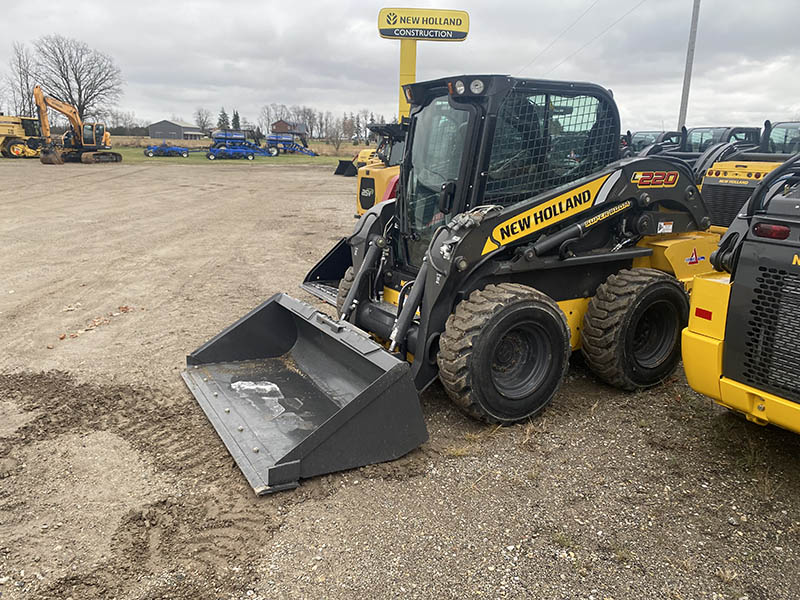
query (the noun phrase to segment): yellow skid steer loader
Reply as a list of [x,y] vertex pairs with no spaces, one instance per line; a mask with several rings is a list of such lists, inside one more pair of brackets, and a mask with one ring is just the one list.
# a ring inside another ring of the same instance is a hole
[[184,379],[257,494],[293,487],[303,478],[399,457],[428,439],[418,394],[438,379],[460,411],[489,423],[512,424],[534,417],[553,399],[565,376],[571,352],[581,351],[598,379],[627,390],[656,385],[674,372],[680,358],[680,337],[689,315],[688,293],[693,277],[711,270],[708,258],[719,241],[689,164],[669,155],[619,159],[620,121],[612,93],[594,84],[513,78],[501,75],[465,75],[406,85],[403,90],[412,108],[396,198],[375,205],[363,213],[352,235],[344,239],[317,265],[316,294],[337,306],[338,320],[282,293],[274,296],[188,356]]

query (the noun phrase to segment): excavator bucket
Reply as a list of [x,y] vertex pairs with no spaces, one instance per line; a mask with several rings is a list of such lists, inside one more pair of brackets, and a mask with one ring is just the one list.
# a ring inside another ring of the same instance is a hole
[[337,322],[303,302],[278,293],[188,356],[184,380],[257,495],[296,487],[301,479],[399,458],[427,441],[427,430],[408,364],[389,353],[362,332],[346,322]]
[[357,169],[352,160],[344,160],[340,159],[338,164],[334,172],[334,175],[340,175],[350,177],[357,175]]
[[347,244],[347,238],[342,238],[306,275],[302,283],[301,288],[329,304],[336,306],[339,283],[344,276],[346,270],[353,265],[350,245]]
[[63,158],[58,150],[52,149],[42,148],[40,154],[40,162],[43,164],[64,164]]

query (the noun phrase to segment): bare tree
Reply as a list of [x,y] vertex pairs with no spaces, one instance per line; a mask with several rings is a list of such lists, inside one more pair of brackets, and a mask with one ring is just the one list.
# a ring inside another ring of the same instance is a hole
[[212,117],[211,112],[207,109],[202,107],[198,107],[193,115],[195,123],[203,132],[207,132],[210,128],[212,123]]
[[36,71],[39,81],[47,92],[76,107],[82,120],[87,114],[93,114],[106,106],[115,104],[121,95],[123,82],[120,70],[109,56],[91,48],[83,42],[62,36],[58,34],[41,37],[36,43]]
[[259,114],[258,121],[258,125],[260,129],[264,132],[269,132],[272,122],[274,122],[273,115],[270,106],[265,104],[261,108]]
[[331,119],[327,128],[327,140],[334,148],[338,154],[342,142],[348,137],[345,130],[345,124],[343,119]]
[[33,54],[24,44],[15,42],[12,47],[12,56],[9,62],[10,72],[5,79],[6,94],[13,114],[32,117],[36,115],[36,109],[32,94],[35,83],[35,60]]
[[355,123],[355,118],[352,112],[348,118],[346,113],[343,115],[341,128],[345,139],[352,140],[354,137],[356,132]]

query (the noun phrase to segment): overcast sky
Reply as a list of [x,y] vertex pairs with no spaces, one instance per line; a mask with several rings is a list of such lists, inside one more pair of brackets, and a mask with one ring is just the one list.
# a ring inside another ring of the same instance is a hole
[[[442,4],[428,2],[376,3],[366,1],[168,0],[3,2],[4,37],[0,41],[0,71],[6,70],[13,41],[27,41],[52,32],[75,38],[114,57],[127,83],[119,107],[149,122],[176,115],[189,121],[199,105],[217,114],[221,106],[254,122],[263,103],[303,104],[337,113],[365,108],[390,117],[396,113],[399,42],[379,38],[376,15],[383,6],[436,7],[468,10],[471,28],[466,42],[418,42],[417,80],[463,73],[500,73],[541,78],[592,81],[612,89],[621,111],[624,129],[673,128],[677,122],[692,0],[647,0],[637,7],[641,0],[522,0],[511,2],[464,0]],[[724,124],[760,125],[764,119],[783,120],[800,117],[800,36],[797,32],[797,0],[763,0],[754,3],[725,0],[702,0],[693,78],[687,121],[689,125]],[[635,6],[635,10],[597,39],[591,40]],[[546,49],[571,24],[573,28]]]

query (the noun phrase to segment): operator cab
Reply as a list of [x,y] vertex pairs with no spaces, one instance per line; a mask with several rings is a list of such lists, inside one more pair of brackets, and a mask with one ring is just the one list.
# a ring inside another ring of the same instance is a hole
[[411,105],[409,135],[396,211],[402,235],[396,253],[406,270],[413,274],[419,268],[435,230],[456,215],[479,204],[509,207],[542,193],[573,182],[594,172],[619,158],[620,121],[616,105],[609,91],[593,84],[520,79],[497,75],[456,77],[404,86],[406,97]]

